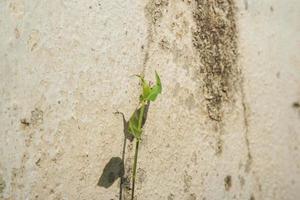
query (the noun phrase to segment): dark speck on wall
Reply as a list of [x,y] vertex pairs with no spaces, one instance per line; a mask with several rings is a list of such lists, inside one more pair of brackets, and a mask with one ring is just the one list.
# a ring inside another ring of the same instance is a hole
[[300,103],[298,102],[294,102],[293,105],[294,108],[300,108]]
[[229,191],[232,185],[232,179],[230,175],[229,175],[224,178],[224,182],[225,190],[228,191]]

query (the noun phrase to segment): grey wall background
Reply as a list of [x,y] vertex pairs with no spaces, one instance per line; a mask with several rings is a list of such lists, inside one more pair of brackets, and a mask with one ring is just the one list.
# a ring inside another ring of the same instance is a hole
[[[143,73],[149,79],[154,79],[154,69],[160,73],[163,85],[163,93],[150,108],[139,155],[137,193],[139,200],[165,200],[262,199],[294,200],[300,197],[300,156],[299,152],[300,116],[300,59],[299,55],[300,35],[300,2],[296,0],[283,1],[277,0],[229,0],[225,1],[163,0],[104,0],[78,1],[54,0],[50,1],[14,0],[0,0],[0,7],[0,169],[0,199],[99,199],[104,200],[119,199],[119,179],[107,189],[98,186],[97,182],[110,158],[122,156],[123,140],[123,122],[121,116],[113,114],[117,110],[123,112],[127,119],[138,104],[138,80],[131,75]],[[129,175],[134,147],[128,142],[126,148],[125,173]]]

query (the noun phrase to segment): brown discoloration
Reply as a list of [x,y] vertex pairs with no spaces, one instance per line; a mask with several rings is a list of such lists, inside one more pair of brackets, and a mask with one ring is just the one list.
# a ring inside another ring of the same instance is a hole
[[208,115],[211,119],[219,122],[222,121],[223,107],[225,102],[231,102],[233,86],[238,74],[236,62],[237,60],[237,32],[235,18],[235,6],[233,0],[220,0],[216,1],[206,0],[196,0],[196,7],[194,13],[194,19],[196,23],[196,29],[193,34],[193,44],[198,54],[201,64],[199,64],[199,69],[202,75],[204,83],[204,94],[207,101],[207,109]]
[[26,127],[30,126],[30,122],[27,122],[29,121],[25,118],[24,118],[20,120],[20,123]]
[[228,191],[229,191],[232,185],[232,179],[230,175],[229,175],[224,178],[224,182],[225,190]]

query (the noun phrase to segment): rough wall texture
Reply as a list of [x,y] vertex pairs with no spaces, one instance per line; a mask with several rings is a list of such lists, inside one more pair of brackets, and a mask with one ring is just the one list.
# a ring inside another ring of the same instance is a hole
[[[0,199],[41,199],[120,200],[120,179],[108,178],[112,180],[105,189],[97,184],[110,159],[120,162],[116,157],[125,158],[124,182],[129,181],[134,145],[127,139],[124,147],[123,120],[121,115],[113,114],[117,111],[123,112],[127,120],[138,104],[138,80],[131,75],[142,73],[148,78],[154,78],[154,69],[160,73],[163,85],[163,93],[150,108],[140,149],[138,168],[137,195],[139,200],[168,200],[259,199],[292,200],[300,197],[300,58],[299,54],[300,34],[300,2],[296,0],[285,1],[277,0],[142,0],[138,1],[120,0],[63,1],[1,0],[0,8]],[[124,199],[128,199],[129,189],[125,184],[122,195]]]

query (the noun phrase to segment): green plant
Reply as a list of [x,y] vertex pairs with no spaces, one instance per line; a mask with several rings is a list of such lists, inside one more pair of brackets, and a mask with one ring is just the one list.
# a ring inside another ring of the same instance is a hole
[[134,198],[135,183],[137,166],[138,152],[139,148],[139,144],[141,140],[142,130],[143,125],[145,122],[145,110],[146,106],[149,106],[150,102],[156,100],[157,96],[161,93],[162,89],[160,78],[157,72],[155,72],[156,78],[156,84],[152,86],[150,82],[145,81],[144,77],[142,76],[137,76],[140,78],[142,89],[142,93],[140,96],[139,105],[138,107],[132,115],[129,121],[129,125],[128,130],[134,137],[136,139],[136,143],[134,159],[133,167],[132,182],[132,194],[131,199],[133,200]]

